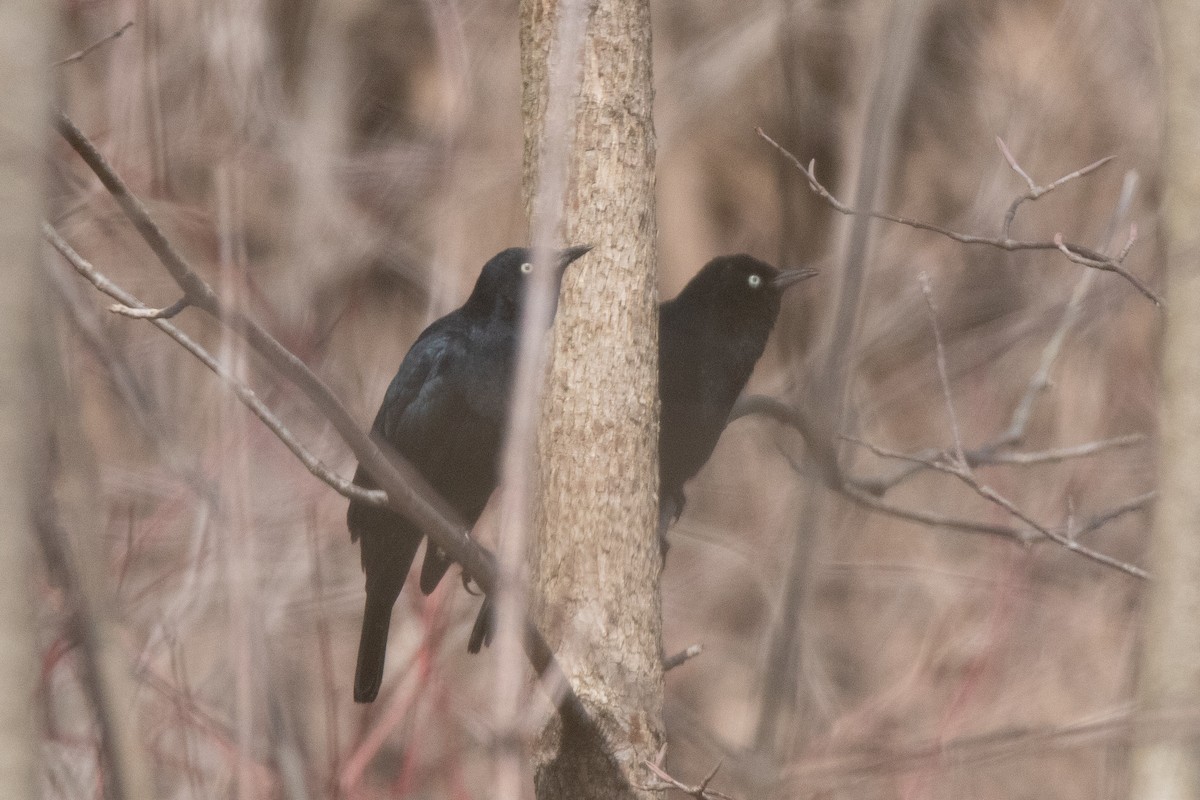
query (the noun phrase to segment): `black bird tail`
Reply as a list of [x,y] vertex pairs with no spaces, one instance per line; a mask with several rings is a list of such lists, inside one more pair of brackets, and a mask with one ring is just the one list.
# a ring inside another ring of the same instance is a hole
[[437,547],[430,542],[427,546],[420,578],[420,591],[425,595],[431,594],[453,562]]
[[355,679],[354,698],[356,702],[365,703],[375,700],[381,684],[392,609],[402,589],[422,538],[421,534],[402,518],[385,510],[352,504],[349,519],[351,532],[360,542],[363,569],[366,574],[366,598]]
[[392,608],[399,594],[400,585],[394,592],[383,590],[368,590],[363,619],[355,678],[354,700],[359,703],[368,703],[374,701],[380,688],[383,675]]
[[479,653],[482,647],[491,643],[494,629],[494,617],[491,600],[485,597],[471,632],[468,642],[468,653],[473,654]]

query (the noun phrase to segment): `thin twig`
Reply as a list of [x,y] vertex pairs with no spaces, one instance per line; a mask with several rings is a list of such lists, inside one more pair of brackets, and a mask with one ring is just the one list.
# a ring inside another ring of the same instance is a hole
[[[1143,284],[1116,259],[1094,259],[1087,255],[1075,251],[1074,246],[1064,242],[1061,232],[1054,235],[1054,246],[1070,260],[1081,265],[1104,271],[1109,271],[1120,275],[1132,283],[1144,294],[1161,307],[1164,305],[1162,299]],[[1122,249],[1120,256],[1127,255],[1137,239],[1137,227],[1134,223],[1130,228],[1130,232],[1126,244]]]
[[664,791],[668,789],[675,789],[697,800],[735,800],[731,796],[708,788],[709,784],[721,767],[720,761],[700,783],[695,786],[687,786],[670,775],[658,765],[648,760],[643,760],[642,764],[647,769],[658,779],[658,783],[650,786],[641,787],[650,791]]
[[1004,509],[1065,549],[1078,553],[1086,558],[1140,579],[1150,579],[1150,574],[1141,568],[1082,545],[1073,538],[1053,529],[1043,526],[1035,521],[1013,503],[990,487],[979,482],[970,471],[952,472],[981,496]]
[[[863,478],[836,473],[831,458],[825,458],[820,454],[832,454],[832,449],[824,444],[815,427],[804,413],[774,398],[753,395],[739,400],[730,416],[730,420],[757,414],[769,417],[797,431],[814,454],[826,485],[864,508],[896,518],[927,526],[997,536],[1028,544],[1036,539],[1036,533],[1022,528],[986,523],[919,510],[901,508],[883,500],[882,495],[915,473],[933,468],[933,462],[946,455],[942,450],[931,449],[915,453],[905,453],[884,448],[870,442],[850,436],[840,437],[870,450],[881,457],[904,462],[905,466],[886,478]],[[1093,455],[1111,449],[1132,446],[1146,441],[1144,434],[1132,434],[1059,449],[1025,453],[997,453],[993,444],[964,452],[967,465],[1005,465],[1024,466],[1054,462]],[[1144,507],[1155,496],[1151,493],[1136,498],[1109,512],[1105,512],[1076,530],[1074,535],[1091,532],[1114,518]],[[781,450],[781,454],[797,474],[804,472],[802,466]]]
[[841,438],[849,442],[867,449],[876,455],[884,458],[907,462],[925,468],[938,468],[938,464],[954,461],[942,450],[935,450],[912,454],[886,448],[869,441],[849,435],[843,435]]
[[[1145,442],[1148,438],[1143,434],[1130,434],[1123,436],[1090,442],[1079,445],[1043,451],[998,453],[990,446],[964,451],[962,457],[965,464],[971,467],[993,465],[1027,466],[1058,462],[1095,455],[1110,449],[1124,448]],[[844,440],[866,448],[881,457],[911,463],[919,469],[929,467],[933,461],[951,460],[951,454],[936,450],[927,450],[916,453],[905,453],[884,448],[859,438],[850,436],[842,436]]]
[[60,60],[53,63],[53,66],[58,67],[81,61],[94,50],[109,42],[113,41],[121,36],[134,25],[134,21],[130,20],[125,23],[118,29],[93,43],[74,53]]
[[1124,448],[1143,443],[1148,439],[1144,434],[1130,434],[1128,435],[1099,440],[1078,445],[1042,451],[1001,453],[978,451],[974,454],[968,452],[967,457],[968,463],[973,466],[982,465],[1006,465],[1025,466],[1059,462],[1094,455],[1112,449]]
[[1023,529],[956,518],[930,512],[901,508],[890,504],[853,486],[847,485],[841,490],[842,494],[865,508],[896,518],[931,527],[949,529],[967,533],[975,533],[996,536],[1017,541],[1022,544],[1028,544],[1034,540],[1034,535]]
[[1098,514],[1086,523],[1064,533],[1072,538],[1076,538],[1096,530],[1114,520],[1127,514],[1143,510],[1150,506],[1157,497],[1157,491],[1149,491],[1115,507]]
[[[995,449],[1014,445],[1022,441],[1036,400],[1050,385],[1050,372],[1060,353],[1068,335],[1080,319],[1083,302],[1095,279],[1096,271],[1085,270],[1078,281],[1064,310],[1058,326],[1043,350],[1037,371],[1032,376],[1021,399],[1014,408],[1009,425],[994,443]],[[1116,231],[1130,210],[1138,179],[1137,171],[1131,170],[1125,173],[1120,194],[1100,243],[1100,252],[1109,252]]]
[[[1141,568],[1099,552],[1080,544],[1071,536],[1064,532],[1047,527],[1036,521],[1012,502],[985,484],[981,483],[967,464],[954,464],[954,459],[937,458],[920,461],[927,467],[956,477],[986,500],[999,506],[1046,538],[1069,550],[1104,565],[1141,579],[1149,579],[1149,574]],[[884,448],[861,440],[849,439],[868,448],[881,457],[894,458],[911,462],[920,460],[913,456]]]
[[[225,382],[243,404],[269,428],[313,475],[347,498],[375,506],[385,506],[387,497],[384,491],[363,489],[335,473],[303,446],[283,423],[261,400],[253,390],[239,379],[196,341],[164,318],[146,315],[142,318],[150,321],[193,355]],[[101,272],[74,250],[49,224],[44,222],[42,229],[45,238],[77,272],[99,290],[134,311],[153,311]]]
[[1037,190],[1037,185],[1018,163],[1001,137],[997,136],[996,141],[1003,156],[1009,165],[1027,184],[1029,188],[1029,194],[1034,194]]
[[216,317],[222,317],[220,300],[215,293],[194,271],[150,216],[144,205],[128,188],[92,143],[65,113],[58,112],[55,118],[56,129],[80,156],[99,179],[183,291],[185,299]]
[[806,167],[792,154],[760,128],[756,128],[757,133],[777,150],[805,175],[811,189],[837,212],[851,216],[865,216],[935,233],[963,244],[991,246],[1005,251],[1060,250],[1073,262],[1098,270],[1113,272],[1121,276],[1158,307],[1165,307],[1163,299],[1139,279],[1122,266],[1116,258],[1110,258],[1082,245],[1064,242],[1060,245],[1058,241],[1030,241],[1013,239],[1006,236],[991,237],[960,233],[941,226],[886,213],[856,209],[848,206],[839,200],[821,184],[815,175],[815,158]]
[[937,317],[937,310],[934,302],[932,288],[928,273],[922,271],[918,277],[927,308],[935,343],[936,363],[953,440],[955,459],[960,466],[967,467],[961,435],[951,391],[943,341]]
[[[763,395],[752,395],[738,399],[731,411],[727,424],[743,417],[757,414],[769,417],[797,431],[804,440],[808,452],[816,463],[827,486],[835,488],[845,481],[837,460],[837,452],[832,439],[819,428],[812,416],[803,409],[789,405],[775,398]],[[864,484],[863,489],[873,494],[882,494],[885,489]]]
[[176,316],[190,305],[186,299],[181,299],[168,307],[159,309],[147,307],[131,307],[120,303],[109,305],[109,311],[124,316],[135,319],[170,319]]
[[666,672],[676,668],[696,657],[702,654],[704,648],[702,644],[695,643],[672,655],[663,658],[662,663],[663,671]]
[[1115,156],[1108,156],[1098,160],[1082,168],[1061,177],[1048,185],[1042,186],[1037,185],[1028,174],[1018,163],[1002,139],[997,135],[996,141],[1008,165],[1028,184],[1029,191],[1013,200],[1005,215],[1001,231],[1002,238],[1009,238],[1012,224],[1019,207],[1025,202],[1035,200],[1071,181],[1084,176],[1098,169],[1113,160]]

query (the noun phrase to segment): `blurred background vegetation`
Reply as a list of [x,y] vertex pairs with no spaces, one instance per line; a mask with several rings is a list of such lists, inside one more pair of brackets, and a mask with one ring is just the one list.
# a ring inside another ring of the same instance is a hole
[[[837,499],[817,530],[805,525],[800,495],[820,478],[797,470],[805,442],[770,419],[736,420],[689,493],[663,578],[665,650],[703,642],[705,653],[667,675],[669,771],[694,783],[725,758],[716,786],[737,797],[1100,798],[1124,795],[1140,582],[1060,549],[899,521]],[[420,328],[461,302],[487,256],[528,239],[520,198],[521,132],[516,3],[424,0],[64,0],[63,57],[134,21],[124,35],[57,71],[61,103],[97,143],[203,274],[315,368],[368,425],[394,370]],[[426,600],[410,585],[396,608],[385,688],[373,707],[354,706],[351,688],[363,579],[344,524],[345,500],[317,481],[193,359],[147,325],[107,314],[105,301],[55,260],[56,318],[70,385],[100,480],[86,552],[104,576],[136,689],[131,701],[160,796],[488,797],[489,654],[467,659],[464,642],[479,601],[451,580]],[[803,176],[754,133],[759,125],[848,200],[887,17],[885,4],[823,0],[653,1],[661,294],[670,298],[710,256],[743,250],[782,266],[817,265],[829,275],[795,290],[749,390],[804,405],[812,342],[829,315],[846,222],[810,192]],[[1116,162],[1020,210],[1013,235],[1101,245],[1128,169],[1139,177],[1128,215],[1141,235],[1125,266],[1153,287],[1160,285],[1158,52],[1153,3],[1115,0],[928,0],[917,59],[877,209],[989,236],[1024,186],[995,148],[997,135],[1041,184],[1110,154]],[[918,273],[930,273],[946,340],[950,381],[967,445],[996,438],[1025,390],[1084,270],[1057,254],[968,247],[907,228],[876,222],[852,363],[851,410],[860,436],[906,453],[952,445]],[[1097,274],[1030,421],[1025,449],[1044,450],[1138,432],[1145,443],[1059,464],[980,469],[987,482],[1047,526],[1088,518],[1153,488],[1156,344],[1162,315],[1119,276]],[[66,620],[70,608],[48,574],[39,601],[46,797],[99,795],[97,729]],[[178,294],[106,193],[58,140],[51,157],[53,222],[88,259],[153,305],[168,306]],[[297,390],[272,380],[210,323],[187,311],[178,322],[235,366],[325,460],[349,476],[354,460]],[[887,494],[895,505],[1006,526],[1016,521],[944,475],[922,474]],[[1149,518],[1141,509],[1088,534],[1087,545],[1140,564]],[[763,691],[773,637],[797,641],[787,692]],[[795,547],[809,551],[799,618],[779,619]],[[780,710],[779,736],[759,732],[764,707]],[[857,449],[856,473],[895,466]]]

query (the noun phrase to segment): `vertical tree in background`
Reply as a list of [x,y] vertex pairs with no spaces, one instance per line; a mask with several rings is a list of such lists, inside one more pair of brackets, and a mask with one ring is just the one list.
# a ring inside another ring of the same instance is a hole
[[0,797],[35,797],[34,763],[37,744],[34,701],[35,651],[30,603],[31,530],[32,436],[37,363],[33,356],[35,331],[42,330],[51,335],[50,320],[35,318],[38,252],[41,185],[50,78],[47,46],[52,6],[39,0],[16,0],[0,4],[0,104],[4,109],[0,124],[0,244],[3,253],[5,289],[0,295],[0,517],[4,520],[0,535]]
[[539,798],[618,798],[648,795],[634,786],[647,780],[639,762],[654,756],[662,741],[661,613],[658,589],[660,558],[655,532],[657,516],[657,342],[654,179],[655,153],[652,107],[650,10],[648,0],[615,0],[606,3],[522,0],[521,19],[526,197],[534,198],[545,153],[562,144],[545,137],[549,86],[575,67],[561,58],[572,50],[557,33],[581,25],[581,72],[569,129],[562,241],[594,244],[594,250],[567,274],[558,312],[539,436],[540,490],[531,577],[534,609],[587,711],[590,725],[553,725],[538,746],[535,781]]
[[[1195,310],[1200,307],[1200,171],[1200,52],[1196,49],[1195,32],[1200,29],[1200,4],[1192,0],[1163,0],[1159,4],[1163,35],[1166,116],[1164,213],[1167,261],[1167,315],[1163,345],[1160,426],[1161,446],[1159,466],[1160,493],[1155,512],[1150,557],[1151,572],[1156,578],[1149,588],[1138,691],[1139,709],[1149,715],[1148,729],[1156,715],[1194,706],[1200,697],[1200,319]],[[1177,736],[1157,737],[1149,730],[1134,752],[1132,797],[1142,800],[1200,797],[1200,753],[1193,738]]]

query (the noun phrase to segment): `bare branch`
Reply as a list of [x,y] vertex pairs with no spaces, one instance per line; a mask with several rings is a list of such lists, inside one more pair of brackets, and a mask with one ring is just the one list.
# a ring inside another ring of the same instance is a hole
[[644,760],[641,764],[658,778],[658,783],[650,786],[641,787],[650,791],[664,791],[670,789],[675,789],[697,800],[735,800],[731,796],[708,788],[709,784],[719,770],[721,765],[720,761],[707,776],[696,786],[689,786],[672,777],[659,766],[648,760]]
[[1037,185],[1018,163],[1001,137],[997,136],[996,141],[1000,149],[1003,156],[1012,170],[1025,180],[1029,188],[1031,195],[1037,191]]
[[105,44],[115,40],[121,36],[129,29],[134,26],[134,21],[130,20],[125,23],[118,29],[93,43],[74,53],[52,64],[57,67],[72,63],[76,63],[82,60],[93,51]]
[[144,205],[128,188],[91,142],[68,116],[60,111],[55,118],[56,129],[80,156],[99,179],[183,291],[185,299],[219,318],[220,301],[214,292],[191,268],[184,257],[179,253],[150,216]]
[[[1046,538],[1065,548],[1092,560],[1138,578],[1147,579],[1150,575],[1139,567],[1119,560],[1079,544],[1071,533],[1050,528],[1039,523],[1009,500],[985,484],[981,483],[967,464],[956,464],[954,458],[937,457],[930,459],[924,459],[884,448],[862,440],[846,437],[850,441],[866,447],[879,456],[923,464],[927,467],[956,477],[986,500],[999,506]],[[1144,495],[1136,499],[1139,507],[1149,500]],[[1128,508],[1107,518],[1113,518],[1134,509]],[[1106,519],[1088,530],[1105,523]]]
[[964,468],[968,467],[962,443],[961,434],[952,397],[943,342],[939,324],[930,281],[928,274],[922,270],[918,277],[926,304],[935,341],[936,363],[953,439],[955,460]]
[[1004,157],[1012,169],[1025,180],[1029,188],[1027,193],[1014,199],[1005,215],[1001,231],[1003,239],[1009,238],[1011,227],[1018,209],[1024,202],[1035,200],[1071,181],[1084,176],[1098,169],[1113,160],[1115,156],[1109,156],[1098,160],[1084,167],[1066,175],[1045,186],[1038,186],[1028,174],[1017,162],[1003,140],[997,135],[996,141]]
[[[753,395],[738,399],[731,411],[727,424],[743,417],[757,414],[769,417],[797,431],[804,440],[809,453],[817,464],[826,485],[834,489],[845,480],[838,463],[836,449],[831,438],[823,432],[812,417],[803,409],[791,406],[775,398],[762,395]],[[863,489],[873,494],[881,494],[887,489],[871,485],[862,485]]]
[[950,517],[930,512],[901,508],[890,504],[851,485],[841,488],[841,493],[861,506],[885,515],[932,527],[949,529],[963,532],[991,535],[1013,540],[1021,544],[1028,544],[1035,540],[1034,535],[1023,529]]
[[[1164,305],[1162,299],[1125,268],[1118,260],[1105,257],[1097,259],[1076,251],[1075,246],[1064,242],[1061,233],[1056,233],[1054,237],[1054,244],[1068,259],[1076,263],[1099,270],[1117,273],[1133,284],[1144,295],[1151,299],[1160,307]],[[1129,237],[1120,255],[1121,259],[1127,254],[1137,239],[1137,226],[1132,224]]]
[[114,313],[134,319],[170,319],[176,316],[190,305],[186,299],[181,299],[168,307],[160,309],[145,307],[132,307],[119,303],[110,305],[108,310]]
[[[268,427],[313,475],[347,498],[375,506],[385,506],[387,497],[384,491],[363,489],[335,473],[303,446],[277,416],[266,406],[252,389],[240,380],[197,342],[163,317],[146,314],[140,318],[148,320],[182,346],[225,382],[243,404]],[[135,312],[154,312],[98,270],[71,247],[49,224],[44,222],[42,229],[45,238],[79,274],[90,282],[100,291],[119,301],[123,307]]]
[[1118,449],[1144,443],[1148,438],[1143,434],[1130,434],[1068,447],[1034,452],[1017,452],[999,453],[982,450],[967,454],[968,463],[973,466],[984,465],[1008,465],[1025,466],[1052,463],[1094,455],[1112,449]]
[[[1069,447],[1033,452],[1012,452],[998,453],[990,446],[963,452],[963,461],[967,466],[1000,465],[1027,466],[1059,462],[1093,455],[1112,449],[1127,447],[1145,442],[1147,438],[1144,434],[1131,434]],[[942,451],[928,450],[910,454],[884,448],[856,437],[842,436],[844,440],[866,448],[881,457],[908,462],[920,468],[934,468],[934,462],[952,461],[951,455]]]
[[[1060,353],[1068,335],[1079,320],[1083,301],[1093,283],[1097,272],[1085,270],[1075,287],[1062,315],[1059,325],[1043,350],[1038,369],[1031,378],[1023,395],[1014,410],[1008,427],[995,442],[996,448],[1014,445],[1022,440],[1036,400],[1049,385],[1050,372]],[[1117,229],[1128,213],[1138,180],[1138,172],[1131,170],[1126,172],[1118,199],[1101,240],[1101,251],[1108,252]],[[1128,243],[1118,260],[1123,260],[1129,248]]]
[[[855,209],[841,202],[821,184],[815,175],[815,158],[806,166],[759,127],[755,131],[804,174],[812,191],[822,198],[832,208],[842,214],[853,216],[865,216],[935,233],[963,244],[974,245],[985,245],[1008,251],[1057,250],[1065,253],[1070,260],[1083,266],[1116,273],[1127,280],[1142,294],[1160,307],[1165,306],[1162,298],[1122,266],[1119,261],[1078,244],[1053,241],[1035,241],[1015,240],[1005,235],[991,237],[960,233],[941,226],[886,213]],[[1078,172],[1090,171],[1103,164],[1098,162]],[[1073,174],[1064,178],[1078,177]],[[1055,184],[1060,185],[1061,178]]]
[[[851,436],[840,437],[868,449],[881,457],[905,462],[906,466],[884,478],[863,478],[839,473],[832,459],[832,450],[805,413],[774,398],[753,395],[739,400],[730,416],[730,421],[755,414],[766,416],[799,432],[810,452],[814,454],[826,485],[864,508],[899,519],[933,527],[998,536],[1026,544],[1036,541],[1038,534],[1027,529],[979,522],[921,510],[901,508],[881,499],[886,492],[912,475],[927,469],[937,469],[934,462],[946,457],[944,451],[931,449],[915,453],[894,451]],[[989,445],[963,453],[969,466],[994,465],[1024,466],[1048,463],[1093,455],[1106,450],[1131,446],[1147,441],[1144,434],[1131,434],[1074,446],[1046,451],[1023,453],[997,453],[998,445]],[[1095,530],[1115,518],[1145,507],[1154,497],[1150,492],[1097,516],[1071,533],[1064,528],[1063,537],[1071,537]],[[795,472],[802,473],[802,468],[788,454],[780,451]]]
[[1013,503],[990,487],[979,482],[971,472],[965,470],[961,472],[950,471],[983,497],[1004,509],[1036,530],[1044,536],[1068,550],[1079,554],[1098,563],[1141,579],[1149,579],[1150,575],[1143,569],[1082,545],[1076,539],[1061,532],[1041,525],[1020,509]]
[[[796,409],[776,399],[764,396],[752,396],[740,399],[731,414],[730,420],[757,414],[769,417],[799,432],[814,457],[826,485],[864,508],[899,519],[933,527],[1002,537],[1026,544],[1036,540],[1038,534],[1028,529],[980,522],[921,510],[902,508],[880,499],[886,492],[917,472],[934,468],[933,462],[946,456],[943,451],[933,449],[910,454],[886,449],[867,441],[847,436],[841,438],[869,449],[881,457],[906,462],[905,466],[889,476],[880,478],[863,478],[840,473],[832,459],[832,449],[817,432],[816,427],[802,410]],[[1133,434],[1076,446],[1039,452],[998,454],[992,445],[964,452],[967,465],[975,466],[993,464],[1034,465],[1093,455],[1108,449],[1130,446],[1146,441],[1143,434]],[[1111,513],[1106,512],[1078,529],[1074,535],[1092,531],[1120,515],[1145,506],[1149,498],[1143,495]],[[799,473],[803,470],[791,457],[781,452],[795,472]]]
[[696,643],[672,655],[663,658],[663,671],[666,672],[676,668],[696,657],[702,654],[704,648],[702,644]]
[[1124,515],[1148,508],[1157,499],[1157,491],[1149,491],[1133,498],[1128,501],[1095,516],[1088,522],[1072,530],[1067,530],[1064,534],[1074,538],[1089,533]]

